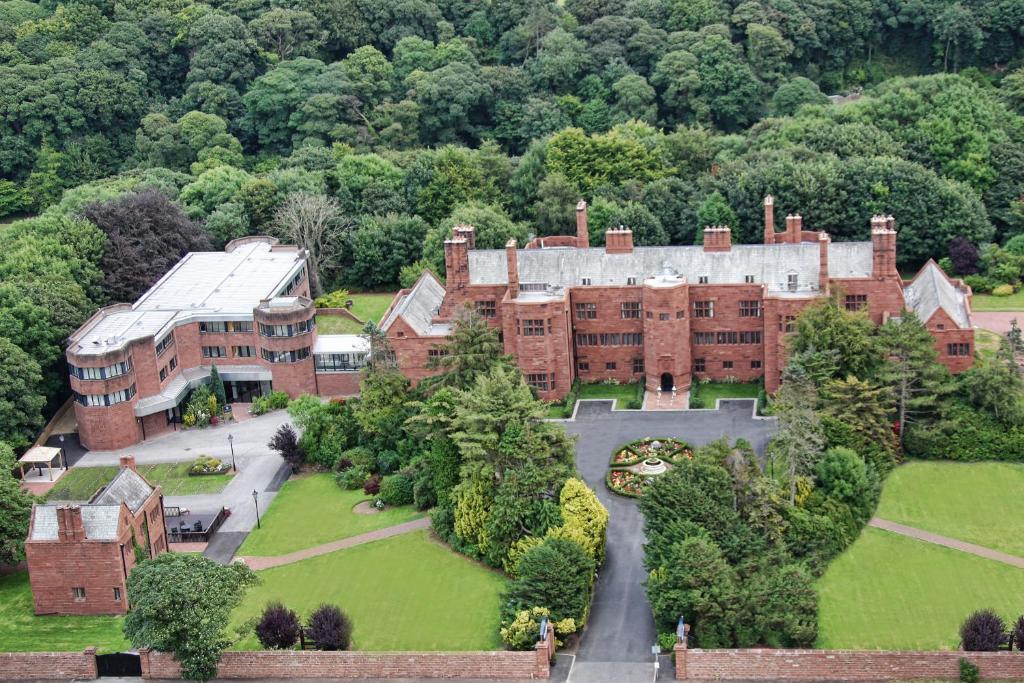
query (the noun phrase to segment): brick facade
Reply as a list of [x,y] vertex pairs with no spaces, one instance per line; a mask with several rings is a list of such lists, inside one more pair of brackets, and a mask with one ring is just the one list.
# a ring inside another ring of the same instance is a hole
[[[648,390],[668,389],[687,390],[694,379],[755,381],[763,378],[768,392],[777,390],[785,363],[787,334],[800,311],[823,296],[834,295],[850,310],[863,310],[876,325],[908,310],[904,283],[896,268],[896,232],[893,217],[876,216],[871,219],[871,242],[833,245],[827,233],[806,230],[800,215],[788,215],[785,232],[774,232],[774,202],[770,196],[765,201],[764,249],[798,249],[788,253],[812,255],[813,273],[790,271],[791,283],[767,282],[757,261],[741,254],[737,259],[751,274],[734,273],[738,281],[725,283],[700,273],[646,272],[640,277],[620,277],[621,284],[594,281],[581,268],[579,280],[568,282],[556,272],[539,275],[559,284],[538,290],[535,283],[523,282],[521,261],[542,250],[558,256],[554,268],[595,261],[595,249],[588,249],[585,202],[577,208],[577,236],[535,238],[521,252],[512,240],[504,251],[504,274],[497,267],[497,251],[484,254],[488,272],[482,277],[471,269],[474,241],[472,227],[458,226],[444,246],[448,278],[431,320],[418,323],[404,313],[403,303],[416,290],[402,290],[393,302],[386,331],[401,369],[414,383],[436,372],[427,366],[431,353],[446,342],[444,328],[464,306],[477,309],[499,330],[505,352],[513,357],[543,400],[558,400],[570,390],[573,381],[643,381]],[[940,361],[955,373],[972,365],[973,333],[969,323],[970,290],[964,283],[946,279],[947,285],[964,304],[966,323],[957,324],[941,307],[924,322],[935,336]],[[607,280],[602,268],[615,266],[615,257],[634,253],[632,234],[627,228],[607,231],[604,257],[594,271]],[[727,257],[734,248],[729,227],[712,225],[704,231],[703,253]]]
[[[128,611],[126,580],[136,563],[135,546],[149,557],[154,557],[168,550],[161,490],[156,486],[135,513],[122,501],[114,536],[90,539],[83,523],[83,505],[73,504],[57,506],[57,538],[42,540],[33,536],[41,509],[34,506],[25,548],[35,613],[39,615],[57,614],[72,615],[123,614]],[[135,468],[134,458],[125,455],[122,459],[122,467]]]

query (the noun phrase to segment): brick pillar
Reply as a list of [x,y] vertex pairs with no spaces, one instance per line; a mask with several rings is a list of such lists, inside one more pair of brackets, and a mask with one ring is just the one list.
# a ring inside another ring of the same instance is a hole
[[690,627],[689,624],[684,624],[684,637],[678,640],[673,649],[675,665],[675,680],[687,680],[687,648],[688,650],[687,640]]
[[535,647],[536,657],[536,663],[535,678],[542,679],[550,679],[550,666],[555,654],[554,630],[553,625],[549,624],[547,630],[545,639],[536,643]]
[[818,232],[819,246],[819,288],[822,293],[828,294],[829,274],[828,257],[830,241],[829,235],[824,232]]
[[136,464],[134,456],[130,455],[122,455],[119,459],[119,465],[122,469],[126,468],[137,472]]
[[153,651],[148,647],[143,647],[138,650],[140,659],[141,673],[141,679],[151,679],[151,670],[150,653]]
[[519,279],[518,270],[517,247],[516,239],[512,238],[506,243],[506,253],[509,296],[513,299],[517,298],[519,291]]
[[774,244],[775,240],[774,215],[774,200],[772,195],[766,195],[764,199],[764,244]]
[[95,679],[99,677],[98,670],[98,666],[96,658],[97,648],[95,647],[88,647],[83,650],[83,655],[91,660],[91,667],[92,669],[90,679]]
[[589,248],[589,232],[588,223],[587,202],[581,198],[576,207],[576,244],[577,248]]

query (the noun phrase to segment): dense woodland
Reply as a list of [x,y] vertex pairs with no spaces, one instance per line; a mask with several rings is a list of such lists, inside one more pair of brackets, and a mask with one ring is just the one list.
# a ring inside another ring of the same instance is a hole
[[[572,207],[581,196],[589,200],[594,245],[608,226],[628,225],[640,244],[689,244],[705,224],[729,224],[742,242],[759,239],[763,194],[774,193],[779,212],[802,212],[806,225],[842,239],[865,238],[874,212],[897,216],[901,268],[951,254],[946,268],[973,277],[976,290],[1019,281],[1024,265],[1024,215],[1024,0],[744,0],[492,0],[275,0],[76,2],[1,0],[0,5],[0,216],[6,216],[0,267],[0,439],[21,448],[66,391],[61,347],[68,334],[101,304],[134,299],[186,250],[220,247],[234,237],[267,232],[310,248],[317,288],[389,289],[407,283],[427,266],[443,274],[442,241],[454,223],[475,224],[480,247],[572,230]],[[837,104],[825,95],[854,94]]]

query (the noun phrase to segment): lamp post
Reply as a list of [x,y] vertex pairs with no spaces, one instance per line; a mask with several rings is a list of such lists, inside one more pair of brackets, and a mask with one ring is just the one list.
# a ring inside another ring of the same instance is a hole
[[227,437],[229,444],[231,452],[232,466],[232,471],[237,474],[237,470],[235,462],[235,456],[233,448],[233,435],[229,433]]
[[61,459],[62,469],[67,469],[67,462],[66,453],[64,449],[65,436],[62,433],[58,438],[60,445],[60,455]]
[[252,495],[254,501],[254,505],[256,513],[257,523],[257,527],[261,528],[258,505],[258,491],[254,489]]

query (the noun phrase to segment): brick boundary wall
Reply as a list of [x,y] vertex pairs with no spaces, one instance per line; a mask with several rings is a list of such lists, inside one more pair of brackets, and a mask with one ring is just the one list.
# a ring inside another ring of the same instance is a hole
[[757,681],[766,680],[817,681],[862,681],[959,680],[959,659],[964,658],[979,667],[981,678],[985,680],[1024,680],[1024,654],[1012,652],[811,650],[761,649],[711,650],[689,649],[681,643],[675,646],[676,680],[707,681]]
[[95,648],[87,648],[81,652],[32,652],[0,653],[0,680],[43,680],[76,679],[89,680],[98,678]]
[[[549,679],[552,643],[538,643],[534,651],[402,652],[302,651],[272,651],[226,652],[222,655],[217,678],[229,679],[306,678],[363,678],[386,679],[426,678],[449,679]],[[143,679],[180,679],[180,667],[170,654],[144,649],[140,650]]]

